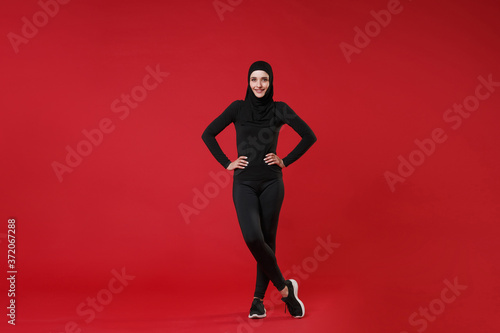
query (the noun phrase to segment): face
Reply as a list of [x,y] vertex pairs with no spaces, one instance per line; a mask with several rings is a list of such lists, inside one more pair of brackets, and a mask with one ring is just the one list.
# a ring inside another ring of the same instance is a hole
[[264,96],[267,91],[269,87],[269,76],[265,71],[261,70],[256,70],[251,73],[250,78],[250,87],[255,95],[256,97],[261,98]]

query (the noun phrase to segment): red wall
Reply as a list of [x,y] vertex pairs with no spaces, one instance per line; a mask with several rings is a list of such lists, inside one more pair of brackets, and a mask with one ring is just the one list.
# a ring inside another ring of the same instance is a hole
[[[136,278],[125,292],[138,303],[163,304],[161,295],[188,293],[201,282],[212,284],[217,293],[242,285],[251,296],[255,265],[242,239],[232,203],[230,179],[204,146],[200,136],[205,127],[235,99],[244,99],[248,66],[257,59],[270,62],[275,72],[275,99],[287,102],[313,129],[319,141],[299,160],[284,171],[286,192],[278,236],[278,260],[284,270],[314,255],[318,237],[340,244],[326,261],[310,266],[310,287],[329,281],[352,292],[346,299],[346,331],[415,331],[425,324],[410,324],[409,316],[441,294],[445,279],[468,287],[439,319],[429,323],[428,332],[443,332],[469,325],[482,332],[493,332],[499,305],[498,235],[500,184],[499,171],[500,49],[500,4],[496,1],[278,1],[221,1],[226,7],[215,8],[213,1],[71,1],[65,4],[32,0],[21,2],[4,1],[0,6],[2,94],[0,124],[1,247],[6,253],[7,218],[16,218],[17,243],[19,324],[33,320],[77,319],[75,309],[83,297],[99,291],[121,267]],[[283,128],[277,153],[283,158],[300,139],[290,128]],[[217,137],[229,156],[236,159],[233,127]],[[150,311],[139,307],[135,312],[147,317]],[[60,296],[36,298],[46,291]],[[5,272],[6,259],[0,265]]]

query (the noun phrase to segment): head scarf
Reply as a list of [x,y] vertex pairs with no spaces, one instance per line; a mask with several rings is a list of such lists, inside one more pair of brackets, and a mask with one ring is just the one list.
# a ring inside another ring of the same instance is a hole
[[[250,118],[254,121],[260,121],[269,120],[273,116],[274,112],[274,103],[273,96],[274,92],[273,87],[273,75],[272,68],[270,64],[264,61],[255,61],[250,67],[248,72],[247,83],[248,83],[246,95],[245,100],[247,108],[250,109],[251,114]],[[269,76],[269,86],[264,96],[260,98],[256,97],[250,86],[250,78],[252,73],[257,70],[262,70],[266,72]]]

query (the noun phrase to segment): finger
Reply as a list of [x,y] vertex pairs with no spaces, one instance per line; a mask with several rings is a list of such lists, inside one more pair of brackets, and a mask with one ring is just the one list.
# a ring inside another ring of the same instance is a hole
[[279,158],[276,154],[272,153],[270,153],[266,155],[265,160],[277,160],[275,161],[279,160]]

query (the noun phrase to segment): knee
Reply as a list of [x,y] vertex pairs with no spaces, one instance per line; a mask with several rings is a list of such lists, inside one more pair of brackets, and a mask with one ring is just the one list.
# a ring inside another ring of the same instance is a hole
[[266,241],[266,244],[271,248],[273,252],[276,252],[276,242],[274,241]]
[[246,237],[245,240],[245,242],[247,246],[252,252],[257,251],[258,251],[264,248],[265,244],[265,242],[262,238],[258,237]]

